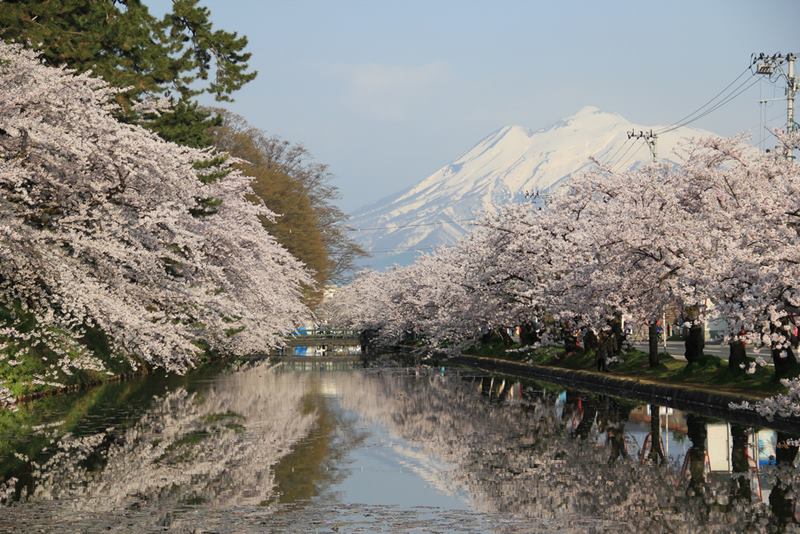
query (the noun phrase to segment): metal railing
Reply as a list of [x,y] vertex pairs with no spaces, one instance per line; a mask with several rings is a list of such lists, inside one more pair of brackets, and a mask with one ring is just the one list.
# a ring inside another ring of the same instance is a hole
[[299,328],[289,335],[290,338],[317,338],[336,339],[359,338],[359,332],[354,330],[322,328],[315,328],[311,329],[305,328]]

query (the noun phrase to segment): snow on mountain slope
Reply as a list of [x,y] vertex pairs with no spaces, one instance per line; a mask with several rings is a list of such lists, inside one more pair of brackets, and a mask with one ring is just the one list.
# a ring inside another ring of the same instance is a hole
[[[626,152],[634,144],[626,138],[628,130],[658,130],[661,126],[645,126],[632,123],[618,114],[605,112],[593,107],[584,107],[575,114],[547,128],[534,131],[520,126],[506,126],[489,135],[455,161],[441,168],[410,189],[382,200],[353,214],[350,225],[357,229],[354,238],[373,255],[361,264],[378,270],[394,264],[408,264],[422,251],[428,251],[440,245],[454,243],[470,229],[470,224],[487,212],[494,214],[502,205],[523,200],[526,193],[539,192],[543,194],[553,191],[591,164],[591,156],[603,162],[620,160],[616,167],[632,167],[650,160],[651,156],[645,141],[637,141],[634,148]],[[672,151],[681,139],[709,135],[709,132],[684,127],[658,136],[658,155],[660,159],[679,162]]]

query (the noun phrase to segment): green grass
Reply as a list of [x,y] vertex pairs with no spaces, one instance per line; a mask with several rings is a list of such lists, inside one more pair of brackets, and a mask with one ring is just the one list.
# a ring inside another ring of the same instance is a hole
[[[690,364],[683,360],[678,360],[666,353],[659,353],[659,367],[649,368],[648,353],[634,349],[622,353],[618,362],[609,365],[609,375],[635,379],[642,379],[661,383],[700,387],[704,389],[760,396],[782,392],[786,389],[774,379],[774,370],[768,367],[759,369],[751,375],[728,369],[727,362],[712,356],[706,356],[702,361]],[[489,343],[478,345],[467,350],[465,354],[498,358],[514,361],[577,370],[596,371],[596,359],[594,351],[578,351],[567,354],[560,346],[546,346],[523,352],[514,352],[518,345],[507,346],[496,340]],[[505,352],[510,348],[513,352]]]

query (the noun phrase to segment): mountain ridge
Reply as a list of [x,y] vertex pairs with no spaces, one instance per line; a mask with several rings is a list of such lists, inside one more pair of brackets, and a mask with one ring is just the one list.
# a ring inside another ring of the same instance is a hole
[[[637,125],[616,113],[602,111],[594,106],[585,106],[573,114],[546,127],[535,130],[518,125],[503,126],[484,137],[454,160],[412,186],[357,210],[351,218],[350,225],[357,229],[353,237],[368,251],[376,254],[362,262],[362,266],[381,269],[393,264],[408,264],[420,252],[428,251],[438,246],[454,243],[469,230],[469,223],[487,213],[494,213],[504,205],[524,200],[527,194],[536,192],[547,194],[557,189],[593,163],[591,157],[604,162],[608,159],[629,168],[650,160],[650,153],[643,141],[632,141],[627,138],[627,130],[655,130],[665,127]],[[658,137],[659,159],[681,163],[672,151],[682,138],[714,135],[702,130],[682,127]]]

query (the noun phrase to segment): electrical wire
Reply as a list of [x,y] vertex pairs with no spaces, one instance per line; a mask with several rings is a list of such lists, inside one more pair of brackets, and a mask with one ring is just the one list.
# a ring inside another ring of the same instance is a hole
[[618,148],[608,159],[606,165],[611,166],[611,163],[617,155],[622,149],[624,147],[632,140],[629,136],[626,141],[618,147]]
[[[641,144],[639,144],[637,150],[634,150],[630,157],[624,161],[618,170],[622,170],[625,169],[631,158],[633,158],[641,147]],[[624,157],[623,155],[623,158],[619,158],[621,162]],[[636,142],[635,144],[631,146],[637,146]],[[644,140],[642,139],[637,139],[640,140],[644,142]]]
[[753,77],[754,75],[749,64],[738,76],[706,102],[692,112],[664,128],[663,130],[655,133],[663,133],[666,131],[672,131],[669,129],[688,119],[702,110],[710,104],[737,82],[737,81],[749,71]]
[[[700,119],[715,111],[739,96],[761,80],[760,76],[752,82],[747,78],[726,95],[708,109],[704,109],[725,93],[749,71],[752,77],[756,76],[751,69],[752,65],[748,65],[738,76],[698,108],[678,120],[656,132],[658,134],[668,133]],[[623,168],[636,153],[635,151],[626,159],[629,153],[636,147],[641,148],[638,142],[641,138],[629,138],[607,159],[607,166],[612,169],[619,166],[620,162],[624,162],[620,168]],[[455,223],[472,222],[478,218],[469,219],[442,221],[427,223],[415,223],[403,225],[359,228],[350,228],[354,231],[394,230],[406,228],[433,226]],[[406,252],[432,250],[438,247],[430,247],[416,248],[412,247],[404,249],[394,249],[365,251],[369,254],[397,254]],[[620,157],[616,158],[622,149],[626,148]],[[764,110],[764,123],[766,123],[766,110]]]
[[723,100],[719,102],[701,114],[693,118],[666,129],[658,131],[657,134],[662,134],[670,132],[687,125],[700,119],[717,110],[733,100],[756,84],[760,78],[757,78],[753,80],[747,79]]
[[633,143],[629,145],[628,149],[623,153],[618,160],[608,167],[613,171],[618,165],[631,151],[642,139],[638,138],[633,138]]

